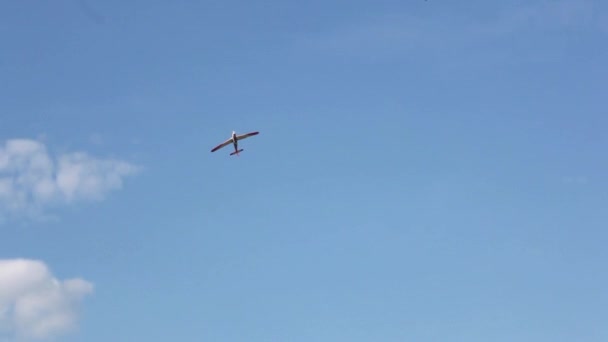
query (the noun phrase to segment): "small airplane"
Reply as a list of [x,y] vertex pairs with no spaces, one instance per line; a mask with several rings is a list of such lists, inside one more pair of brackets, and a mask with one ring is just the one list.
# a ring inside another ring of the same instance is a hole
[[232,143],[234,147],[234,152],[230,153],[231,156],[236,154],[238,156],[240,152],[244,151],[242,150],[244,149],[238,149],[238,141],[242,140],[251,136],[254,136],[260,133],[258,131],[237,135],[235,131],[232,131],[232,135],[229,139],[217,146],[212,149],[211,152],[214,152]]

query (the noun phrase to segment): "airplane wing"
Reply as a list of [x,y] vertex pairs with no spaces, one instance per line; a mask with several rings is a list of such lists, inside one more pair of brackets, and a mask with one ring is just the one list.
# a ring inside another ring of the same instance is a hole
[[212,149],[211,152],[214,152],[232,143],[232,138],[229,139],[217,146]]
[[237,138],[237,140],[242,140],[251,136],[253,136],[259,134],[259,132],[255,131],[257,132],[244,133],[246,134],[239,135],[235,138]]

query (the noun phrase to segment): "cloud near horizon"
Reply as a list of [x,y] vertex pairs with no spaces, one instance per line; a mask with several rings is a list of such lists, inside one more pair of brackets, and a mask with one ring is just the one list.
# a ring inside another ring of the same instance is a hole
[[93,284],[85,280],[78,278],[69,279],[61,281],[53,276],[46,264],[41,261],[24,259],[0,259],[0,336],[13,340],[33,340],[50,338],[67,333],[76,328],[79,306],[84,297],[93,292]]
[[6,141],[5,145],[0,147],[0,217],[7,216],[34,216],[41,215],[46,207],[86,200],[101,200],[111,191],[117,190],[122,188],[124,178],[137,172],[139,168],[127,162],[111,159],[98,159],[81,152],[61,154],[55,157],[49,154],[45,145],[37,141],[28,139],[14,139]]

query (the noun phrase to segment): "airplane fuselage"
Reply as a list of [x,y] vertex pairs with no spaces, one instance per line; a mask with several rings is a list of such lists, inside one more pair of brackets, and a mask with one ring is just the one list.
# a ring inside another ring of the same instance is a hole
[[235,152],[238,151],[238,142],[237,137],[235,132],[233,130],[232,135],[232,139],[235,150]]

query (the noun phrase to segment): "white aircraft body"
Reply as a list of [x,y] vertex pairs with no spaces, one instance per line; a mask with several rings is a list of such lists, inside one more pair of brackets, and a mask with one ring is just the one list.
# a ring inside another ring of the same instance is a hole
[[217,146],[212,149],[211,152],[214,152],[230,144],[233,144],[234,148],[234,152],[230,153],[231,156],[236,154],[238,156],[241,151],[242,153],[243,149],[238,149],[238,141],[242,140],[260,133],[256,131],[239,135],[238,136],[234,130],[232,134],[231,138],[230,138],[224,142]]

